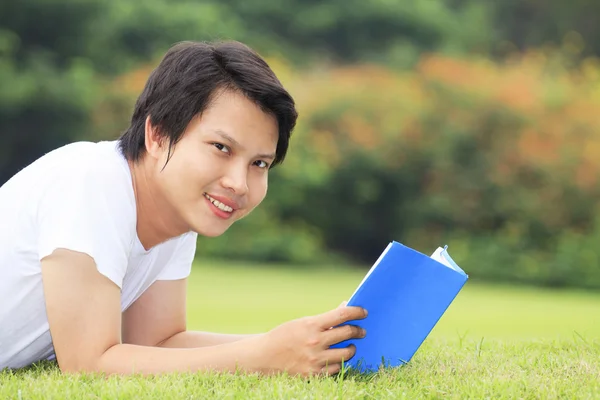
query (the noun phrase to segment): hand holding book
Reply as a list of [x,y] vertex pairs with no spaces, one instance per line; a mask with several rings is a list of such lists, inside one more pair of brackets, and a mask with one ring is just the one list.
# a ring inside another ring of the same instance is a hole
[[359,306],[368,310],[370,316],[360,321],[349,321],[344,324],[354,324],[365,329],[367,333],[366,337],[361,339],[351,339],[335,344],[331,348],[342,348],[352,345],[356,346],[356,353],[345,364],[364,372],[375,371],[383,365],[393,367],[408,363],[460,291],[469,278],[465,273],[452,259],[447,251],[447,247],[439,248],[429,257],[397,242],[391,242],[364,278],[348,302],[348,306]]
[[351,344],[343,347],[331,348],[333,344],[364,337],[364,329],[348,323],[350,321],[362,320],[367,316],[367,312],[362,307],[341,305],[334,309],[319,315],[301,318],[282,324],[263,335],[257,337],[257,348],[262,363],[256,368],[266,373],[276,373],[284,371],[293,375],[299,374],[305,376],[321,374],[334,374],[340,370],[342,361],[350,358],[354,355],[356,348]]

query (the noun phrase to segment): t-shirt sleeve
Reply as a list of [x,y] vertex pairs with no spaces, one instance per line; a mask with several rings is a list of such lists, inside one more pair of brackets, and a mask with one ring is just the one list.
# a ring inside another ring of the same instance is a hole
[[48,186],[38,204],[37,216],[38,234],[38,253],[40,260],[61,248],[87,254],[94,260],[98,271],[121,288],[127,267],[128,259],[135,233],[135,201],[128,175],[123,166],[89,162],[89,166],[63,174]]
[[193,232],[188,232],[179,239],[179,243],[174,252],[173,255],[168,263],[159,275],[157,280],[175,280],[187,278],[190,275],[193,262],[195,256],[197,239],[197,233]]

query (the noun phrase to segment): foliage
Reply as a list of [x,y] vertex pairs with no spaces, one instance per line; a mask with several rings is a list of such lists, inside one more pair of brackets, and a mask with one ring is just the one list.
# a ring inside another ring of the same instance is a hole
[[222,2],[229,8],[230,14],[238,17],[247,35],[246,40],[256,44],[259,49],[274,55],[273,49],[277,49],[280,54],[299,63],[329,60],[336,62],[378,61],[399,65],[407,65],[417,60],[419,51],[441,50],[456,51],[488,51],[493,33],[487,26],[491,21],[486,8],[474,2],[452,7],[445,1],[416,0],[409,3],[383,0],[365,2],[357,0],[330,0],[326,2],[299,0],[289,0],[274,2],[267,0],[248,2],[241,0],[227,0]]
[[[50,149],[74,140],[89,127],[88,120],[93,103],[93,93],[97,83],[93,78],[93,69],[88,60],[76,57],[82,43],[72,39],[83,34],[94,13],[99,12],[100,3],[91,1],[78,2],[67,0],[50,4],[41,0],[37,6],[30,3],[4,2],[0,13],[0,109],[0,185],[20,169]],[[54,30],[57,25],[63,28]]]
[[[90,120],[93,108],[105,107],[103,88],[107,80],[157,58],[173,43],[183,40],[235,39],[244,41],[266,55],[285,58],[302,65],[333,62],[376,62],[394,66],[412,66],[425,50],[451,54],[479,53],[501,56],[511,49],[567,42],[574,53],[599,56],[600,51],[594,41],[599,24],[593,22],[598,14],[588,10],[593,6],[581,0],[565,5],[557,0],[544,3],[512,1],[484,3],[470,0],[420,0],[407,3],[382,0],[367,2],[339,0],[324,2],[289,0],[280,2],[228,0],[224,1],[154,0],[143,2],[131,0],[33,0],[25,2],[3,1],[0,5],[0,103],[0,184],[39,156],[65,143],[80,139],[93,139],[98,136],[97,123]],[[106,120],[104,129],[115,128],[112,121]],[[537,23],[529,23],[534,16]]]
[[178,2],[174,4],[165,1],[139,2],[131,0],[108,1],[98,0],[35,0],[24,2],[2,2],[0,8],[0,132],[0,185],[19,170],[50,150],[72,141],[84,139],[93,139],[96,132],[92,132],[91,112],[103,104],[103,88],[107,79],[131,69],[163,52],[172,43],[182,39],[199,40],[225,34],[236,36],[236,21],[229,22],[218,3]]
[[[586,2],[533,1],[479,2],[468,0],[419,0],[407,5],[401,2],[296,1],[275,2],[207,1],[36,0],[0,3],[0,184],[37,157],[69,141],[113,139],[126,127],[133,104],[151,68],[171,43],[181,40],[239,39],[265,53],[298,101],[301,118],[287,163],[272,171],[271,190],[262,208],[235,226],[224,237],[199,241],[200,255],[305,263],[344,258],[349,263],[372,262],[391,238],[428,252],[443,242],[451,244],[455,256],[475,278],[600,287],[600,262],[593,243],[600,237],[598,213],[598,123],[600,51],[593,40],[600,24],[592,23],[597,16]],[[512,51],[533,48],[523,54]]]
[[[271,190],[265,203],[269,222],[260,233],[269,236],[295,228],[299,235],[322,242],[322,251],[311,254],[316,261],[331,251],[359,262],[373,262],[389,240],[398,240],[426,252],[448,242],[461,265],[477,279],[510,280],[556,286],[565,285],[600,287],[600,262],[595,244],[599,238],[600,156],[597,113],[600,91],[600,70],[592,60],[576,71],[562,68],[561,54],[533,52],[496,65],[484,59],[451,58],[433,54],[423,58],[414,72],[397,72],[374,66],[355,66],[316,72],[293,72],[281,69],[299,104],[301,119],[286,164],[273,172]],[[263,214],[247,225],[241,222],[236,234],[216,240],[230,247],[251,247],[256,255],[257,238],[249,233]],[[297,244],[288,236],[287,247]],[[318,234],[306,236],[310,229]]]
[[[600,26],[598,19],[600,12],[600,3],[586,0],[575,0],[567,2],[559,0],[547,0],[542,2],[534,0],[507,0],[490,2],[489,15],[491,24],[494,28],[494,36],[499,44],[497,51],[501,54],[503,48],[516,48],[522,50],[558,44],[562,42],[568,42],[572,51],[580,52],[583,57],[600,56],[600,43],[596,39],[600,34]],[[474,0],[465,0],[469,2]]]

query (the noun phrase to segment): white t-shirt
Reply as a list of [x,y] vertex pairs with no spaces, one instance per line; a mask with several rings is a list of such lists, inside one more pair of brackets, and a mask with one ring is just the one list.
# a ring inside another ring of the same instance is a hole
[[45,307],[40,260],[60,247],[88,254],[93,258],[99,271],[121,288],[121,310],[125,311],[154,281],[182,279],[189,275],[195,251],[197,234],[190,232],[161,244],[147,251],[142,247],[136,232],[136,206],[130,171],[126,159],[120,154],[116,142],[81,142],[67,145],[45,155],[18,173],[0,188],[0,368],[19,368],[40,360],[55,358]]

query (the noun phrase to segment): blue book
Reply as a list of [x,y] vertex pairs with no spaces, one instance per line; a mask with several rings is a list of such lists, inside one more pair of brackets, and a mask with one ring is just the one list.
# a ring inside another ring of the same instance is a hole
[[362,327],[368,332],[365,338],[348,340],[330,347],[335,348],[345,347],[353,343],[356,347],[356,353],[345,365],[363,372],[372,372],[384,367],[395,367],[408,363],[450,305],[467,281],[468,275],[451,259],[446,247],[437,249],[432,256],[428,256],[394,241],[390,243],[372,267],[349,300],[347,306],[359,306],[368,310],[368,315],[364,320],[350,321],[345,323]]

